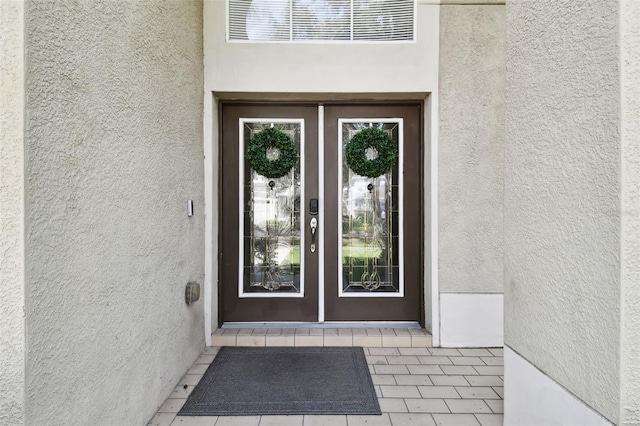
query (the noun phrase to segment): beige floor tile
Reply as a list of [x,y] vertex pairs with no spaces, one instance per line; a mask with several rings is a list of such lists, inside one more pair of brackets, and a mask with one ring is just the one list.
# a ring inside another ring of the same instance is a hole
[[500,356],[500,357],[504,356],[503,353],[503,348],[488,348],[489,351],[495,356]]
[[407,406],[410,412],[423,413],[450,413],[450,411],[443,399],[405,399],[405,403]]
[[336,330],[339,336],[352,336],[354,335],[353,330],[354,329],[346,328],[341,328]]
[[206,371],[208,369],[209,365],[205,364],[195,364],[187,371],[187,375],[203,375]]
[[[394,329],[386,328],[382,328],[384,329],[380,329],[381,334],[384,336],[396,336]],[[408,336],[408,333],[407,334]]]
[[397,413],[408,412],[407,407],[403,399],[397,398],[383,398],[378,399],[382,413]]
[[176,399],[170,398],[165,401],[165,402],[160,408],[157,412],[172,413],[178,413],[186,401],[186,399]]
[[303,422],[304,426],[347,426],[347,417],[343,415],[305,415]]
[[180,399],[186,399],[191,393],[195,387],[196,386],[182,385],[178,385],[169,397],[169,398]]
[[490,387],[477,387],[468,386],[464,387],[462,386],[460,387],[456,387],[456,389],[462,398],[469,399],[500,399],[500,396]]
[[398,348],[387,348],[377,347],[373,347],[369,349],[371,355],[382,356],[389,356],[400,355],[400,352]]
[[223,329],[218,328],[213,331],[212,336],[215,335],[222,335],[223,333]]
[[409,374],[409,370],[408,370],[407,366],[401,365],[374,365],[373,367],[376,375],[377,374]]
[[176,415],[175,413],[156,413],[153,418],[152,418],[148,424],[150,426],[170,426],[172,423]]
[[209,364],[212,362],[216,355],[210,355],[205,354],[201,355],[196,359],[195,364]]
[[504,387],[502,386],[492,386],[493,390],[503,399],[504,399]]
[[438,356],[461,356],[460,351],[459,353],[457,349],[449,348],[428,348],[428,349],[431,354],[431,355]]
[[429,386],[434,384],[430,379],[428,375],[396,375],[395,378],[397,385],[414,385]]
[[493,357],[481,357],[481,358],[487,366],[488,365],[503,366],[504,364],[504,357],[495,356]]
[[426,375],[435,374],[444,374],[441,368],[437,365],[406,365],[407,368],[411,374],[428,374]]
[[430,375],[430,378],[434,385],[445,386],[470,386],[469,382],[465,378],[464,376],[459,376],[437,375]]
[[295,335],[283,335],[275,336],[267,335],[265,341],[266,346],[295,346]]
[[258,426],[260,421],[260,416],[220,416],[216,422],[215,426]]
[[362,347],[362,349],[365,355],[369,355],[371,354],[370,352],[370,348],[364,347]]
[[182,378],[178,384],[178,386],[185,385],[194,386],[198,384],[203,375],[195,375],[187,374]]
[[504,401],[502,400],[484,400],[494,413],[504,414]]
[[406,330],[408,330],[409,334],[414,335],[424,335],[422,336],[429,335],[429,334],[425,329],[421,328],[410,328]]
[[382,347],[382,336],[362,336],[354,334],[353,339],[353,346],[376,347]]
[[385,356],[369,355],[367,357],[366,355],[367,364],[374,365],[388,365],[389,363],[386,357]]
[[344,336],[334,335],[336,336],[330,335],[324,335],[324,346],[349,346],[347,347],[353,346],[353,340],[352,336]]
[[422,398],[433,399],[457,398],[461,398],[460,397],[455,388],[451,386],[421,386],[418,388],[422,397]]
[[220,348],[219,346],[208,346],[210,347],[206,347],[204,352],[202,354],[215,355],[219,352]]
[[311,336],[299,335],[295,334],[295,346],[323,346],[323,336]]
[[218,416],[176,416],[171,426],[214,426],[218,419]]
[[347,422],[348,426],[392,426],[389,414],[383,412],[382,415],[347,415]]
[[388,398],[419,398],[421,395],[419,391],[417,386],[399,385],[381,385],[380,387],[383,397]]
[[355,329],[351,329],[353,337],[354,336],[367,336],[367,334],[366,329],[361,328],[357,328]]
[[263,336],[247,335],[238,335],[236,339],[236,346],[257,347],[262,347],[266,345],[266,336],[262,335]]
[[[371,375],[372,381],[375,385],[393,385],[397,384],[397,383],[394,376],[392,375],[383,375],[373,374],[375,375]],[[407,376],[408,378],[408,375],[404,375]]]
[[295,331],[295,335],[298,336],[308,336],[310,335],[309,330],[311,329],[305,328],[296,328]]
[[256,336],[262,336],[266,335],[269,330],[268,328],[254,328],[252,331],[251,335]]
[[476,417],[482,426],[502,426],[504,421],[502,414],[475,414]]
[[427,414],[407,413],[393,413],[389,415],[393,426],[435,426],[435,423],[431,415]]
[[501,366],[474,366],[475,370],[481,375],[502,375],[504,370],[505,369]]
[[260,420],[259,426],[303,426],[303,415],[271,415],[269,416],[262,416]]
[[274,336],[280,336],[282,332],[282,329],[280,328],[269,328],[267,332],[267,335]]
[[473,375],[478,373],[473,366],[454,366],[442,365],[441,367],[444,373],[448,375]]
[[483,366],[486,365],[484,361],[481,358],[477,357],[468,356],[456,357],[450,356],[449,359],[454,365],[479,365]]
[[382,335],[382,347],[411,347],[412,345],[411,340],[411,336],[400,336]]
[[309,335],[312,336],[324,336],[324,331],[323,329],[315,328],[311,328],[313,329],[309,329]]
[[232,329],[223,329],[223,333],[221,334],[229,336],[230,335],[236,335],[239,333],[240,329],[234,328],[230,328]]
[[338,336],[339,334],[338,329],[336,328],[326,328],[324,329],[323,330],[323,334],[325,337],[328,336]]
[[236,344],[236,336],[235,334],[233,335],[218,335],[212,336],[212,342],[211,340],[212,345],[221,347],[224,346],[235,346]]
[[283,328],[280,335],[285,336],[294,336],[296,333],[296,329],[294,328]]
[[472,414],[432,414],[437,426],[481,426],[476,417]]
[[383,397],[381,390],[381,385],[374,385],[375,392],[377,397],[379,398]]
[[472,348],[466,349],[462,348],[464,349],[458,349],[462,355],[467,356],[492,356],[491,351],[490,353],[487,349],[481,348]]
[[388,356],[386,357],[388,364],[392,365],[397,364],[407,365],[411,364],[416,365],[421,364],[417,357],[412,355],[407,356],[401,355],[397,356]]
[[498,376],[465,376],[466,380],[473,386],[503,386],[504,384],[503,380]]
[[409,336],[411,335],[408,329],[400,328],[394,328],[393,331],[397,336]]
[[400,355],[421,355],[425,356],[430,355],[428,348],[424,347],[413,347],[409,348],[398,348]]
[[488,405],[483,400],[477,399],[445,399],[445,401],[452,413],[490,413],[492,412]]
[[382,330],[380,329],[364,329],[367,336],[378,336],[382,334]]
[[428,355],[430,356],[418,356],[419,361],[423,364],[428,365],[451,365],[452,363],[447,356],[434,356]]
[[432,337],[430,336],[422,336],[412,335],[411,338],[411,342],[412,347],[422,347],[427,348],[432,346]]

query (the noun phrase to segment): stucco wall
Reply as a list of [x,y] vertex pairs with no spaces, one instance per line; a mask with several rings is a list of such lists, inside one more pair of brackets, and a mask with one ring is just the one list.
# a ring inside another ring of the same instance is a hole
[[23,165],[23,104],[24,76],[23,35],[24,12],[23,3],[18,1],[0,1],[0,424],[5,425],[21,424],[23,420],[24,380],[24,284],[23,261],[24,254]]
[[472,6],[472,5],[442,5],[440,16],[440,74],[439,185],[439,268],[441,293],[503,293],[503,149],[505,62],[505,5]]
[[640,143],[638,143],[640,132],[640,3],[636,0],[622,0],[620,13],[621,67],[622,142],[621,191],[622,218],[621,239],[621,286],[622,298],[621,349],[621,398],[620,425],[640,425],[640,252]]
[[[203,301],[187,307],[183,298],[187,281],[202,282],[204,270],[203,163],[202,130],[202,4],[198,1],[157,0],[128,2],[78,1],[26,1],[26,87],[26,300],[28,356],[26,367],[26,423],[30,425],[145,424],[204,347]],[[196,216],[187,218],[187,199],[194,199]]]
[[514,0],[507,3],[507,59],[505,157],[505,341],[513,350],[612,422],[618,422],[620,335],[620,94],[618,27],[618,2],[531,1]]

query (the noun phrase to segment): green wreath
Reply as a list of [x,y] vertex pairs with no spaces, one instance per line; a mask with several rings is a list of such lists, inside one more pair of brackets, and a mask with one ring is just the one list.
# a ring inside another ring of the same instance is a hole
[[[381,129],[368,127],[362,130],[353,136],[346,149],[346,161],[350,168],[358,175],[374,178],[385,174],[395,163],[397,156],[397,147],[394,141],[386,132]],[[371,159],[367,158],[367,150],[374,150],[378,157]]]
[[[295,164],[297,160],[297,150],[290,137],[280,130],[276,128],[266,128],[252,136],[247,149],[246,157],[250,165],[257,173],[270,179],[279,178],[287,174]],[[270,149],[275,150],[277,155],[274,159],[269,159],[267,153]]]

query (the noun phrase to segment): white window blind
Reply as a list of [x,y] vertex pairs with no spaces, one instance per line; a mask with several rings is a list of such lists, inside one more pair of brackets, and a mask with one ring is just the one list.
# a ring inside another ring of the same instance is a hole
[[286,42],[322,40],[327,41],[414,41],[415,0],[228,0],[228,41],[263,41]]

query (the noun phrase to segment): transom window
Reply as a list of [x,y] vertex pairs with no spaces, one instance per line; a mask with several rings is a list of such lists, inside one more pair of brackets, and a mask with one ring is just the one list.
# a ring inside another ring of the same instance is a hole
[[371,41],[382,42],[415,40],[415,0],[228,0],[228,26],[227,37],[228,41],[285,42],[326,41]]

